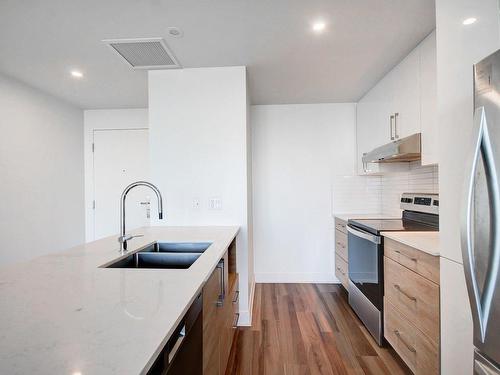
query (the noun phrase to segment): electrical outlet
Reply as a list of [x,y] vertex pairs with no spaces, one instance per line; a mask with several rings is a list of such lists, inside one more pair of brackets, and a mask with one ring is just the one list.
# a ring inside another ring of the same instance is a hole
[[222,200],[219,198],[214,197],[209,199],[209,209],[212,210],[221,210],[222,208]]

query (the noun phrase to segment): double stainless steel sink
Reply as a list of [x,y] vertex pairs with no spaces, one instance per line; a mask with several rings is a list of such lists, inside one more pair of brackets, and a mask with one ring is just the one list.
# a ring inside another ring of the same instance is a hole
[[156,242],[149,245],[143,249],[137,252],[119,260],[105,267],[108,268],[129,268],[152,269],[188,269],[203,253],[212,244],[208,242],[192,242],[186,243],[160,242]]

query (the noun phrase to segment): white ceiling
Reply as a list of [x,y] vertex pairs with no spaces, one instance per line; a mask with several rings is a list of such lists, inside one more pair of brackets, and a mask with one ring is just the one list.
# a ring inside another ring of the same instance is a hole
[[[356,101],[393,66],[433,29],[435,24],[434,0],[110,0],[49,0],[39,1],[1,0],[0,5],[0,71],[67,100],[84,109],[99,108],[147,107],[147,79],[145,71],[134,71],[100,40],[108,38],[164,37],[183,68],[244,65],[248,67],[251,100],[253,104],[344,102]],[[323,35],[314,35],[310,25],[319,18],[328,24]],[[168,26],[177,26],[185,32],[182,38],[168,37]],[[68,74],[71,68],[81,69],[86,77],[77,81]]]

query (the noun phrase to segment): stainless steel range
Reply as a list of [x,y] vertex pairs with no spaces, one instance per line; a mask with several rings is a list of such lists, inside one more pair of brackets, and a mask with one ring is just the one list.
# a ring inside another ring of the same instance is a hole
[[348,234],[349,286],[349,303],[380,346],[383,342],[383,295],[384,291],[383,278],[383,259],[384,249],[382,232],[391,231],[439,231],[439,202],[438,195],[432,194],[404,193],[401,198],[401,207],[404,211],[401,219],[349,219],[347,227]]

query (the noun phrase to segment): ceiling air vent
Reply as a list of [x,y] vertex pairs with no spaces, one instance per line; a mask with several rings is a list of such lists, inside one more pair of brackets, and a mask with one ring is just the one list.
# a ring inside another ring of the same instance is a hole
[[137,39],[107,39],[103,41],[130,64],[135,69],[168,69],[179,68],[181,67],[170,50],[162,38],[141,38]]

